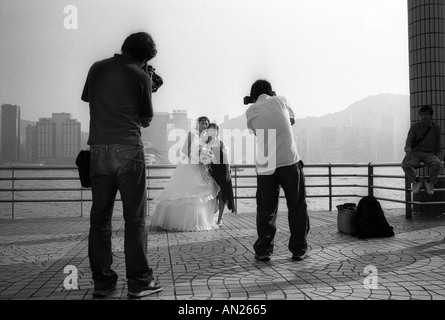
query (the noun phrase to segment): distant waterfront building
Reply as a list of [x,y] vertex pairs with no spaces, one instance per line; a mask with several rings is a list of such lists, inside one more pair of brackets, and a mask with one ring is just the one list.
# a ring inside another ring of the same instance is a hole
[[376,155],[377,157],[376,162],[391,162],[396,161],[395,154],[395,121],[394,116],[390,115],[386,115],[381,118],[380,126],[377,131],[376,146],[377,153]]
[[[174,110],[171,114],[167,112],[156,112],[149,127],[141,129],[142,138],[145,147],[147,160],[149,158],[151,163],[161,163],[168,164],[168,152],[170,147],[179,141],[169,141],[168,137],[172,130],[176,129],[180,129],[184,132],[188,132],[190,129],[189,120],[187,117],[187,111],[183,110]],[[148,156],[149,153],[152,156]]]
[[1,137],[2,163],[13,163],[20,162],[20,124],[21,118],[20,111],[20,107],[16,105],[7,104],[3,104],[1,110]]
[[358,138],[358,144],[356,149],[356,153],[360,155],[360,162],[368,163],[371,162],[375,162],[376,156],[376,149],[374,129],[369,127],[365,128],[361,128],[358,132],[359,137]]
[[301,130],[297,136],[297,146],[299,154],[303,161],[303,162],[307,162],[308,160],[308,135],[306,130],[304,129],[302,130]]
[[356,126],[343,126],[341,129],[341,150],[342,148],[341,162],[351,163],[357,163],[362,161],[362,154],[358,152],[360,145],[361,132],[360,127]]
[[341,162],[341,154],[340,143],[339,128],[335,127],[323,127],[319,130],[321,130],[321,159],[322,163],[336,163]]
[[174,126],[174,127],[178,129],[179,128],[188,131],[190,130],[189,126],[189,122],[187,116],[187,111],[185,110],[173,110],[169,120]]
[[62,137],[61,135],[62,144],[61,142],[62,148],[61,161],[63,162],[74,163],[75,159],[79,153],[81,148],[81,124],[75,119],[68,119],[62,123]]
[[25,129],[24,151],[25,155],[25,162],[30,163],[36,163],[37,151],[36,145],[37,146],[36,140],[37,136],[36,131],[36,125],[34,125],[28,124]]
[[53,162],[55,158],[56,152],[56,131],[55,124],[51,118],[40,118],[36,125],[36,162]]
[[81,124],[76,119],[72,119],[70,113],[53,113],[51,118],[40,118],[36,125],[35,136],[36,161],[41,162],[55,164],[73,164],[81,148]]
[[55,142],[55,157],[58,161],[59,160],[63,159],[64,145],[64,141],[63,132],[64,124],[66,121],[71,119],[71,114],[67,113],[52,113],[52,120],[55,124],[55,133],[56,137]]
[[153,150],[156,150],[158,161],[164,163],[167,158],[168,148],[167,141],[168,123],[169,125],[170,114],[167,112],[157,112],[154,116],[148,128],[143,128],[141,131],[142,135],[142,139],[145,145],[151,145]]

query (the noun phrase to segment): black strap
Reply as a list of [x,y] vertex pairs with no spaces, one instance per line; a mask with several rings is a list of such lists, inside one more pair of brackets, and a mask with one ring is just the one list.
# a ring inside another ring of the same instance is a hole
[[431,127],[430,125],[424,134],[423,134],[422,138],[419,139],[413,142],[412,146],[412,150],[423,140],[430,130],[431,128]]

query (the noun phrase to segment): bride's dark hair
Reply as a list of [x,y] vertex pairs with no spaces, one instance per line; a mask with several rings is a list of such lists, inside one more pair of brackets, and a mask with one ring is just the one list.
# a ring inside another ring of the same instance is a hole
[[208,121],[210,124],[210,122],[209,118],[205,116],[202,116],[197,119],[198,123],[204,120]]

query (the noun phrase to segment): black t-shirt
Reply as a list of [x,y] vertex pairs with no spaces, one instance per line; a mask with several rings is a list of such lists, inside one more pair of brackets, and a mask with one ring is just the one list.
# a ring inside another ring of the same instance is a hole
[[141,135],[141,117],[153,117],[153,110],[151,98],[152,92],[152,81],[149,75],[146,73],[130,59],[116,53],[113,57],[94,63],[90,69],[82,94],[81,99],[86,102],[89,102],[90,112],[90,120],[88,145],[102,144],[122,144],[143,146]]

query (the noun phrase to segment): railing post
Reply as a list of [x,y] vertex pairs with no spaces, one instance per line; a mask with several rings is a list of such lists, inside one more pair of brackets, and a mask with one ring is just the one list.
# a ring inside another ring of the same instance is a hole
[[373,186],[374,182],[374,176],[373,178],[374,173],[373,166],[371,162],[369,162],[368,165],[368,196],[374,196],[374,190]]
[[412,208],[411,203],[412,199],[411,192],[411,185],[407,177],[405,175],[405,215],[406,219],[412,219]]
[[13,220],[15,218],[15,214],[14,210],[15,204],[14,202],[15,198],[15,166],[13,163],[12,168],[12,218]]
[[[145,219],[146,217],[146,220],[149,215],[149,163],[148,165],[145,161],[145,155],[144,157],[144,161],[145,179],[145,188],[146,204]],[[147,226],[145,223],[145,230],[144,249],[146,253],[148,249],[148,237]]]
[[329,163],[328,168],[328,173],[329,195],[329,211],[332,211],[332,167],[331,163]]
[[80,198],[81,202],[81,219],[83,216],[83,188],[81,185],[81,191],[80,189],[81,200]]
[[238,204],[237,199],[238,201],[237,192],[237,164],[234,164],[234,172],[235,170],[234,178],[235,194],[235,206],[236,210],[238,210],[237,207],[238,209]]
[[150,200],[149,185],[149,165],[146,165],[146,194],[147,198],[146,203],[147,201],[146,206],[147,204],[146,216],[149,216],[150,214],[150,205],[149,198]]

